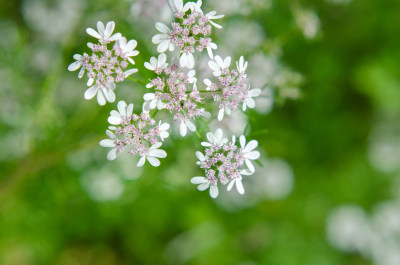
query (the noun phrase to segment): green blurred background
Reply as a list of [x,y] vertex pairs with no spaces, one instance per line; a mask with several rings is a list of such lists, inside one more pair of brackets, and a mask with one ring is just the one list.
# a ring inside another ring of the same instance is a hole
[[[275,265],[400,264],[400,47],[400,1],[341,0],[309,1],[281,0],[234,0],[205,1],[203,10],[213,10],[226,15],[219,23],[225,27],[216,33],[215,40],[223,55],[231,55],[236,59],[243,54],[249,61],[249,75],[254,86],[264,87],[266,95],[255,110],[249,111],[250,129],[249,136],[259,141],[263,167],[259,167],[256,174],[244,180],[246,194],[222,193],[215,201],[205,192],[199,192],[188,180],[202,172],[195,166],[195,151],[202,149],[194,134],[182,139],[175,134],[166,142],[167,157],[158,169],[147,165],[140,169],[135,167],[137,160],[124,156],[114,161],[106,161],[106,150],[97,144],[105,135],[108,113],[117,106],[113,103],[100,108],[94,100],[84,101],[85,82],[67,70],[73,54],[87,52],[86,42],[93,41],[84,31],[99,21],[116,21],[116,30],[128,38],[138,40],[140,55],[135,60],[139,69],[138,78],[148,80],[142,64],[157,52],[150,39],[155,33],[154,22],[171,20],[165,0],[136,1],[90,0],[1,0],[0,5],[0,264],[90,264],[103,265],[126,264],[236,264],[245,265],[268,264]],[[118,87],[117,98],[135,103],[138,111],[144,89],[129,80]],[[239,120],[244,123],[243,117],[231,117]]]

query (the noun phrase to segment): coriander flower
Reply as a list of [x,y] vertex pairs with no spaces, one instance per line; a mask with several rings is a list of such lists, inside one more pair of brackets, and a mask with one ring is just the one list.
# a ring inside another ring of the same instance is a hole
[[129,57],[136,56],[139,54],[139,51],[135,50],[135,49],[137,45],[137,41],[135,40],[130,40],[128,43],[127,40],[125,37],[121,37],[117,42],[120,48],[120,55],[123,59],[128,60],[131,64],[135,64],[134,60],[131,58]]
[[218,121],[222,121],[223,117],[224,119],[225,111],[227,115],[230,115],[231,113],[231,109],[228,107],[220,107],[220,109],[218,113]]
[[248,91],[246,99],[243,101],[243,105],[242,107],[243,111],[245,111],[248,105],[249,108],[254,108],[255,106],[255,100],[252,98],[259,96],[261,93],[261,89],[257,88],[256,88]]
[[121,38],[121,34],[117,33],[113,35],[111,35],[113,32],[115,27],[115,23],[112,21],[108,22],[104,28],[104,24],[100,21],[98,21],[97,24],[97,31],[91,28],[87,28],[86,31],[88,34],[98,39],[99,39],[100,43],[105,44],[112,42],[110,41],[115,41]]
[[207,178],[198,176],[197,177],[193,177],[190,181],[193,185],[194,184],[198,185],[197,189],[200,191],[203,191],[209,188],[210,188],[209,193],[212,198],[217,198],[219,193],[219,192],[217,184],[212,184]]
[[164,109],[166,106],[166,104],[162,102],[162,100],[157,97],[155,93],[147,93],[145,94],[144,94],[143,98],[145,101],[143,104],[143,110],[147,112],[148,112],[152,109],[154,109],[157,107],[158,110]]
[[170,51],[174,51],[175,45],[171,40],[170,33],[170,29],[164,24],[158,21],[155,25],[156,29],[161,32],[161,34],[157,34],[153,36],[152,40],[153,44],[158,44],[157,48],[157,52],[162,53],[169,49]]
[[225,16],[223,15],[216,15],[216,11],[212,11],[210,12],[205,15],[209,20],[210,23],[215,27],[221,29],[222,27],[222,26],[212,21],[214,19],[219,19]]
[[257,151],[252,151],[258,146],[258,142],[255,140],[253,140],[247,143],[247,146],[246,143],[246,139],[244,135],[241,135],[239,139],[243,154],[244,154],[245,162],[251,173],[252,172],[256,171],[253,165],[250,160],[255,160],[259,158],[260,157],[260,153]]
[[218,128],[220,129],[217,129],[215,134],[208,132],[206,136],[209,142],[202,142],[201,145],[205,147],[218,146],[226,144],[228,141],[228,139],[223,137],[222,138],[223,134],[222,129]]
[[147,68],[148,70],[155,71],[157,74],[161,74],[164,69],[167,68],[168,64],[167,62],[166,64],[167,57],[164,53],[160,53],[162,54],[159,54],[158,59],[154,57],[151,57],[150,59],[150,63],[146,62],[144,64],[145,68]]
[[163,125],[161,121],[159,121],[159,127],[158,125],[159,131],[159,136],[162,142],[163,140],[164,142],[165,138],[168,138],[169,136],[169,134],[167,130],[171,127],[170,126],[168,123],[163,123]]
[[119,101],[117,105],[118,109],[118,111],[112,110],[110,113],[110,117],[108,118],[108,122],[113,125],[118,125],[125,121],[125,122],[129,122],[133,113],[133,109],[134,105],[132,104],[127,105],[125,101]]
[[84,94],[84,98],[88,100],[91,99],[97,95],[97,100],[99,105],[105,105],[107,101],[111,103],[115,101],[115,92],[114,94],[115,87],[115,83],[109,82],[104,83],[106,84],[97,84],[87,89]]
[[78,78],[80,79],[82,78],[85,72],[86,68],[84,67],[82,67],[89,59],[88,55],[84,54],[83,56],[79,54],[74,54],[73,57],[76,61],[72,63],[68,66],[68,70],[71,71],[75,71],[80,68],[81,68],[80,73],[79,71]]
[[174,13],[180,14],[185,13],[187,12],[193,3],[194,2],[188,2],[187,4],[183,5],[183,1],[181,0],[169,0],[169,4]]
[[224,72],[225,69],[229,68],[231,61],[231,57],[227,57],[223,60],[219,55],[215,56],[214,60],[210,60],[208,64],[211,70],[213,70],[213,75],[217,77],[222,75],[221,74]]
[[120,152],[121,150],[119,147],[119,142],[115,135],[109,130],[106,130],[106,134],[108,135],[110,139],[105,139],[101,140],[99,144],[103,147],[107,147],[112,148],[108,153],[107,155],[107,159],[110,160],[114,160]]
[[147,160],[152,166],[157,167],[160,165],[160,162],[158,158],[165,158],[167,155],[167,153],[163,150],[157,148],[161,147],[162,143],[158,142],[157,143],[153,145],[149,148],[147,153],[142,155],[140,159],[137,164],[137,167],[139,167],[143,166],[146,160],[147,158]]
[[192,69],[194,66],[194,58],[192,52],[188,51],[183,51],[180,57],[180,61],[179,59],[180,65],[182,67],[187,67],[188,69]]

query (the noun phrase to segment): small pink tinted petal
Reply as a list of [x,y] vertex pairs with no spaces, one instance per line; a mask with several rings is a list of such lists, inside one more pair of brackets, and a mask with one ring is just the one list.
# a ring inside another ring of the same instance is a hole
[[91,99],[97,94],[98,90],[98,86],[96,85],[94,86],[93,86],[86,90],[84,94],[84,98],[88,100]]
[[82,67],[78,75],[78,77],[80,80],[83,76],[85,72],[85,69],[86,68]]

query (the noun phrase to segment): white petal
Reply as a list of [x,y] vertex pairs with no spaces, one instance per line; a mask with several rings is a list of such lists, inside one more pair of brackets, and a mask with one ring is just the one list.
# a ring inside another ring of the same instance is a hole
[[222,121],[222,120],[224,116],[224,108],[222,108],[219,110],[218,117],[218,121]]
[[96,94],[98,91],[99,87],[96,85],[94,86],[93,86],[87,89],[84,94],[84,98],[88,100],[93,98]]
[[127,116],[126,114],[126,110],[127,106],[126,102],[122,100],[123,101],[119,101],[117,105],[118,110],[121,115],[126,116]]
[[213,198],[217,198],[219,193],[217,185],[212,185],[210,188],[210,196]]
[[100,89],[97,94],[97,100],[99,105],[105,105],[106,103],[106,99],[103,93],[102,89]]
[[261,93],[261,89],[257,88],[253,89],[252,89],[248,91],[248,96],[252,97],[256,97],[260,95]]
[[241,147],[242,148],[244,149],[246,144],[246,139],[244,135],[241,135],[239,139]]
[[150,156],[148,157],[147,158],[147,159],[152,166],[157,167],[160,165],[160,162],[157,158]]
[[71,63],[68,67],[68,71],[75,71],[81,67],[82,66],[82,62],[81,61],[77,61],[73,63]]
[[157,52],[161,53],[165,52],[168,48],[170,43],[170,40],[166,39],[168,40],[163,40],[157,47]]
[[111,116],[108,118],[108,122],[113,125],[117,125],[121,124],[122,120],[123,119],[119,116]]
[[186,122],[181,122],[180,127],[180,134],[181,136],[185,136],[187,132],[187,127],[185,123]]
[[143,99],[147,101],[153,100],[155,98],[155,94],[153,93],[146,93],[145,95],[144,93]]
[[255,140],[251,140],[253,141],[248,142],[247,146],[245,147],[243,151],[247,153],[251,151],[257,147],[258,146],[258,142]]
[[255,160],[259,158],[260,157],[260,153],[257,151],[253,151],[248,153],[247,153],[243,156],[246,156],[244,157],[251,160]]
[[200,184],[207,183],[207,179],[205,177],[197,176],[198,177],[194,177],[189,181],[193,184]]
[[101,37],[98,32],[95,31],[95,30],[91,28],[87,28],[86,30],[87,34],[88,34],[98,39],[101,39]]
[[236,179],[236,188],[237,190],[240,194],[244,194],[245,190],[244,192],[244,189],[241,179]]
[[250,171],[250,172],[254,172],[255,170],[255,169],[252,163],[249,159],[245,159],[245,162],[247,166]]
[[159,55],[158,60],[159,66],[164,65],[167,59],[167,56],[163,53]]
[[196,127],[191,121],[187,120],[186,123],[186,124],[189,129],[190,130],[194,132],[195,130],[196,132]]
[[115,98],[116,100],[115,94],[113,90],[108,89],[108,90],[105,91],[105,96],[107,100],[107,101],[111,103],[115,101]]
[[107,156],[108,161],[109,160],[113,160],[116,159],[117,155],[117,151],[118,149],[116,148],[111,149],[108,153]]
[[198,186],[197,188],[199,191],[203,191],[207,189],[210,185],[210,183],[206,182],[208,183],[203,183]]
[[133,113],[134,104],[129,104],[127,108],[126,115],[128,117],[132,115]]
[[110,139],[103,139],[105,140],[101,140],[99,144],[101,145],[99,146],[106,147],[114,147],[116,146],[114,141]]
[[89,78],[87,82],[87,86],[92,86],[92,85],[94,82],[94,78]]
[[168,155],[167,154],[164,150],[158,149],[154,149],[156,150],[150,150],[150,155],[158,158],[164,158]]
[[213,145],[207,142],[201,142],[201,145],[205,147],[210,147]]
[[153,65],[147,62],[144,63],[145,68],[149,70],[154,71],[155,69]]
[[179,60],[181,68],[182,67],[186,67],[187,65],[187,55],[184,51],[184,53],[182,53]]
[[186,64],[188,68],[188,69],[192,69],[194,66],[194,58],[192,53],[189,53],[187,56],[186,60]]
[[104,32],[104,37],[108,39],[110,37],[114,30],[115,26],[115,25],[114,21],[111,21],[106,24],[106,28]]
[[165,34],[168,34],[170,30],[169,29],[166,25],[160,22],[157,22],[155,25],[156,29],[161,32]]
[[98,33],[102,36],[104,36],[104,31],[105,29],[104,24],[100,21],[97,22],[97,27]]
[[197,151],[196,154],[197,158],[201,161],[204,161],[205,157],[204,156],[201,152]]
[[139,167],[143,166],[145,162],[146,158],[145,156],[142,156],[139,160],[136,166]]
[[232,188],[236,180],[235,179],[233,180],[229,183],[227,187],[227,191],[230,191]]
[[122,37],[121,33],[117,33],[108,38],[109,41],[115,41],[121,39]]

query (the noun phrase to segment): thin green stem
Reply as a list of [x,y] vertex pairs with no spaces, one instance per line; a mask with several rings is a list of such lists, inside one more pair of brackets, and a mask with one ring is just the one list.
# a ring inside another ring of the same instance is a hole
[[143,81],[136,79],[130,76],[127,77],[127,78],[132,80],[133,81],[137,83],[139,83],[146,86],[147,84]]

